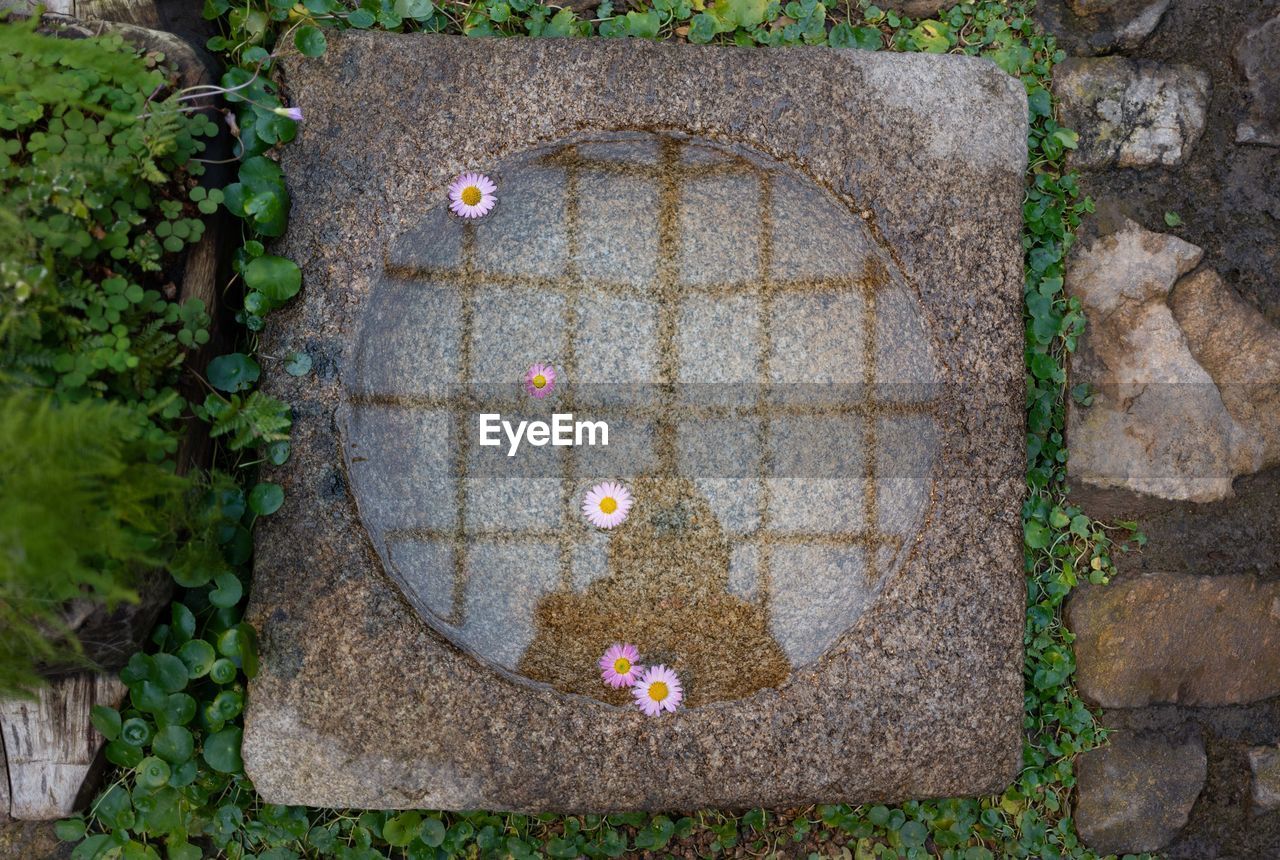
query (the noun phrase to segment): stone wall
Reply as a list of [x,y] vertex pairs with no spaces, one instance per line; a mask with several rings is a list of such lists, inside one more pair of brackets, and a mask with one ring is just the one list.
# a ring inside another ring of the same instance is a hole
[[1082,839],[1100,853],[1155,851],[1174,859],[1280,857],[1280,416],[1280,2],[1223,3],[1206,0],[1042,0],[1037,15],[1071,56],[1054,81],[1065,122],[1081,134],[1075,161],[1099,214],[1088,222],[1069,269],[1067,286],[1089,310],[1089,327],[1073,368],[1073,381],[1095,385],[1092,402],[1073,405],[1069,425],[1075,500],[1097,519],[1135,518],[1151,541],[1143,553],[1118,558],[1119,577],[1109,586],[1082,589],[1069,604],[1068,619],[1077,636],[1078,685],[1112,731],[1110,746],[1081,757],[1075,814]]

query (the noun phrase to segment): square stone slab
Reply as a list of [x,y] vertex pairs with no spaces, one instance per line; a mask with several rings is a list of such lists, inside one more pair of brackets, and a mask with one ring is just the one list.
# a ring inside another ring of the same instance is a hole
[[[250,620],[261,630],[263,670],[251,685],[244,748],[246,768],[267,801],[318,806],[597,811],[879,801],[1002,791],[1021,763],[1023,586],[1019,510],[1024,490],[1021,211],[1027,110],[1022,86],[985,60],[821,49],[746,50],[628,41],[488,40],[349,32],[333,35],[323,59],[286,58],[285,81],[307,119],[282,155],[294,205],[281,251],[303,266],[304,293],[267,323],[262,354],[307,351],[315,372],[295,379],[268,361],[266,388],[295,406],[292,459],[268,475],[287,489],[285,508],[259,525]],[[678,711],[649,718],[601,681],[596,661],[611,641],[636,642],[645,661],[679,671],[686,696]],[[565,413],[610,425],[609,446],[481,446],[481,413],[515,422]],[[498,185],[496,208],[475,222],[448,213],[445,187],[463,170],[485,171]],[[585,492],[601,480],[620,480],[636,497],[628,520],[610,531],[591,527],[579,510]],[[521,377],[537,361],[556,366],[557,384],[543,400],[525,394]]]

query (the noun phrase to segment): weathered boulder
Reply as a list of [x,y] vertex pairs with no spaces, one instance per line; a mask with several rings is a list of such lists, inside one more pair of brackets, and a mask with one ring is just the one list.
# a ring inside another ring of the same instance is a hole
[[1245,35],[1235,48],[1234,57],[1239,68],[1249,83],[1250,101],[1246,118],[1237,125],[1236,142],[1280,146],[1280,14]]
[[1205,782],[1207,761],[1202,738],[1196,730],[1175,741],[1162,737],[1144,737],[1125,732],[1114,732],[1108,745],[1081,755],[1076,764],[1078,785],[1075,809],[1075,821],[1079,835],[1087,845],[1100,855],[1137,853],[1155,851],[1167,845],[1188,821],[1189,814]]
[[1215,381],[1227,409],[1237,422],[1262,439],[1264,446],[1264,465],[1280,462],[1280,331],[1228,286],[1214,270],[1205,268],[1179,281],[1171,294],[1169,304],[1195,358]]
[[1165,299],[1176,281],[1199,264],[1202,249],[1171,235],[1153,233],[1129,221],[1120,230],[1080,250],[1068,268],[1067,291],[1082,300],[1089,322],[1073,366],[1075,380],[1092,384],[1096,398],[1088,408],[1073,403],[1069,413],[1070,471],[1072,477],[1100,487],[1121,487],[1170,499],[1207,501],[1231,496],[1231,479],[1260,468],[1262,443],[1258,434],[1239,424],[1228,411],[1210,374],[1197,362]]
[[1280,747],[1274,746],[1251,747],[1247,754],[1251,772],[1251,794],[1254,814],[1261,814],[1280,808]]
[[1080,133],[1079,148],[1069,156],[1072,164],[1084,168],[1176,166],[1185,162],[1204,129],[1210,82],[1206,72],[1188,65],[1171,65],[1113,57],[1069,59],[1057,66],[1053,88],[1060,101],[1064,123]]
[[1200,575],[1157,573],[1119,580],[1103,587],[1085,587],[1072,597],[1067,607],[1067,621],[1076,636],[1077,684],[1083,697],[1105,708],[1132,708],[1161,703],[1207,706],[1245,704],[1280,695],[1280,583],[1263,581],[1251,575]]

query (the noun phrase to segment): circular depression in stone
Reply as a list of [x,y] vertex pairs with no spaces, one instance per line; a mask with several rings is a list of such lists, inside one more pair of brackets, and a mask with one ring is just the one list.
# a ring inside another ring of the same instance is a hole
[[[680,671],[690,706],[743,697],[782,683],[795,669],[819,659],[858,618],[906,558],[928,512],[938,440],[933,407],[938,369],[923,316],[907,282],[863,221],[801,173],[752,151],[675,134],[617,133],[583,136],[527,151],[491,167],[499,204],[488,217],[468,223],[449,214],[445,197],[423,202],[422,223],[389,245],[384,270],[366,302],[342,420],[347,469],[363,524],[387,571],[427,623],[461,648],[505,673],[623,705],[629,695],[603,686],[596,661],[611,642],[634,642],[648,664],[662,662]],[[480,415],[550,423],[555,412],[610,425],[610,445],[540,446],[480,445]],[[612,531],[596,531],[580,515],[581,496],[598,481],[623,480],[637,497],[630,519]],[[542,361],[556,366],[560,378],[551,397],[533,401],[520,385],[527,367]]]

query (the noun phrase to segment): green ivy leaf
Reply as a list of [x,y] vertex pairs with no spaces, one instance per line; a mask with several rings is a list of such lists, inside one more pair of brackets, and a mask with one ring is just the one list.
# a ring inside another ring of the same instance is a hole
[[438,848],[443,844],[447,834],[445,826],[439,819],[433,818],[428,818],[422,822],[421,830],[419,837],[424,844],[431,848]]
[[150,756],[145,758],[136,766],[135,770],[139,784],[151,788],[159,788],[168,782],[171,772],[168,764],[157,756]]
[[171,764],[179,764],[191,758],[194,751],[194,740],[191,732],[187,729],[180,726],[172,725],[159,730],[152,744],[152,751],[158,757]]
[[1045,525],[1034,520],[1028,520],[1024,525],[1024,539],[1026,546],[1032,549],[1042,549],[1048,546],[1052,540],[1052,531]]
[[121,716],[117,709],[102,705],[95,705],[91,708],[90,719],[92,724],[107,741],[115,741],[120,735],[122,724]]
[[229,727],[209,735],[205,740],[202,752],[203,759],[215,770],[221,773],[236,774],[243,772],[243,762],[241,756],[242,729],[238,727]]
[[629,35],[633,37],[656,39],[659,33],[660,19],[656,11],[650,9],[644,12],[633,10],[629,11],[626,16]]
[[187,666],[177,655],[163,653],[154,655],[154,679],[156,683],[166,694],[179,692],[186,688],[188,680]]
[[424,20],[431,17],[434,11],[434,7],[430,0],[395,0],[393,8],[395,13],[403,18],[410,18],[416,20]]
[[86,826],[85,821],[81,818],[60,819],[54,826],[55,834],[59,840],[68,842],[77,841],[83,838],[86,832]]
[[261,482],[255,485],[249,496],[249,507],[256,514],[260,516],[270,515],[278,511],[284,501],[284,492],[282,487],[278,484],[267,482]]
[[184,643],[194,636],[196,621],[194,615],[189,608],[182,603],[175,601],[171,606],[171,618],[170,631],[175,642]]
[[417,837],[422,825],[422,817],[420,813],[411,811],[399,814],[388,819],[382,827],[382,838],[392,847],[406,847]]
[[289,458],[291,451],[291,447],[287,441],[273,442],[266,447],[266,455],[268,462],[275,466],[283,465]]
[[716,24],[716,32],[731,32],[736,29],[751,30],[763,23],[769,0],[717,0],[709,11]]
[[268,299],[272,306],[278,306],[298,293],[301,286],[301,272],[297,264],[286,258],[273,255],[263,255],[250,261],[244,270],[245,283],[249,288],[258,292]]
[[697,44],[709,43],[718,31],[718,23],[716,18],[706,12],[701,12],[694,16],[691,21],[688,37],[690,42]]
[[240,600],[243,594],[243,586],[235,573],[227,572],[217,576],[214,581],[217,587],[209,592],[208,597],[210,603],[215,606],[225,608],[235,606]]
[[306,57],[319,57],[324,53],[327,47],[327,42],[322,32],[316,27],[308,25],[300,28],[295,35],[294,40],[295,48]]
[[289,206],[289,196],[284,184],[283,173],[278,164],[263,155],[255,155],[243,160],[238,173],[239,181],[224,188],[224,200],[230,212],[249,221],[252,227],[265,236],[274,237],[282,235],[285,228]]
[[247,390],[260,378],[260,367],[254,359],[242,353],[232,353],[216,357],[210,361],[207,372],[207,378],[210,384],[219,390],[227,392],[235,392]]
[[312,359],[306,352],[291,351],[284,357],[284,365],[286,372],[293,376],[300,377],[309,373],[312,368]]
[[217,657],[213,646],[203,639],[193,639],[181,645],[178,654],[186,666],[189,678],[193,680],[202,677],[208,673]]

